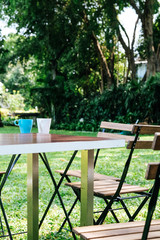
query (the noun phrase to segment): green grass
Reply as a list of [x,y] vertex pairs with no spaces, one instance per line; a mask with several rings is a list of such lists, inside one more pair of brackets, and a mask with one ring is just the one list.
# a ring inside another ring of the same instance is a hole
[[[84,132],[78,131],[73,131],[59,130],[55,130],[51,129],[50,132],[50,133],[59,134],[75,135],[90,136],[96,136],[96,133],[94,132],[88,132],[82,131]],[[15,126],[5,126],[1,128],[0,129],[0,133],[20,133],[19,127]],[[35,127],[33,127],[31,132],[33,133],[37,133],[38,131],[39,130]]]
[[[26,231],[27,220],[26,208],[27,210],[26,201],[26,181],[27,176],[26,171],[26,155],[22,155],[18,162],[15,166],[8,179],[2,192],[2,198],[12,232]],[[70,232],[63,230],[61,234],[56,234],[64,218],[64,214],[59,201],[57,197],[56,197],[42,226],[40,232],[40,239],[50,240],[54,239],[61,240],[68,240],[73,238]],[[101,150],[96,171],[100,173],[120,177],[125,161],[128,155],[128,150],[125,148],[118,148],[112,149]],[[159,161],[159,152],[151,150],[135,150],[128,176],[128,182],[150,187],[152,182],[144,180],[145,170],[148,162],[152,162]],[[40,162],[39,171],[39,188],[40,186],[39,198],[40,218],[54,190],[52,182],[41,160]],[[72,153],[73,152],[60,152],[56,153],[46,153],[57,183],[60,177],[58,173],[53,172],[57,169],[64,169]],[[67,209],[69,209],[75,198],[70,188],[65,186],[62,184],[60,192]],[[82,135],[96,136],[96,133],[88,132],[80,132],[58,131],[51,130],[51,133]],[[78,203],[71,218],[74,227],[80,224],[79,220],[80,207]],[[8,164],[11,156],[0,156],[0,163],[1,165],[0,170],[6,170]],[[0,129],[0,133],[18,133],[19,129],[16,127],[5,127]],[[132,201],[128,200],[127,205],[133,213],[135,209],[141,200],[132,199]],[[80,153],[79,151],[72,165],[72,169],[80,169]],[[146,214],[147,206],[141,211],[136,220],[141,220],[145,218]],[[118,211],[117,214],[123,223],[128,220],[123,211]],[[96,199],[95,204],[96,208],[103,208],[103,202]],[[159,203],[154,215],[155,218],[159,218],[160,211],[159,213],[160,204]],[[27,239],[26,234],[13,237],[18,240],[23,239],[23,240]],[[106,223],[115,222],[112,216],[109,214],[106,220]],[[31,132],[37,132],[37,128],[33,128]],[[148,135],[143,138],[148,139]]]

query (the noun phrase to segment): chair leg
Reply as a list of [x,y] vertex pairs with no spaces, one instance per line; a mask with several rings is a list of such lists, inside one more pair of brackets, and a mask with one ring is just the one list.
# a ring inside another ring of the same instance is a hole
[[103,224],[103,223],[109,212],[111,212],[112,215],[117,223],[119,223],[119,221],[115,213],[115,210],[118,210],[116,209],[112,209],[112,205],[114,201],[110,200],[109,202],[108,200],[104,198],[105,204],[106,202],[106,206],[105,208],[101,214],[98,219],[95,223],[95,225],[99,225]]
[[14,166],[18,160],[20,156],[19,154],[16,159],[16,155],[12,155],[12,157],[9,164],[5,174],[0,185],[0,192],[1,192],[3,187],[11,172]]
[[[67,214],[68,214],[68,218],[70,216],[78,200],[80,201],[80,192],[75,190],[76,189],[72,189],[77,197],[76,198],[72,206]],[[114,214],[114,210],[111,208],[107,211],[109,212],[109,210],[118,224],[119,222],[119,221],[115,213]],[[59,232],[61,231],[67,221],[67,218],[65,218],[59,230],[57,231]],[[101,219],[101,223],[99,224],[102,224],[105,219],[106,215]],[[95,219],[93,219],[94,223],[94,225],[97,225],[97,221],[96,223]],[[108,203],[107,199],[104,199],[105,203],[108,204]]]
[[69,162],[70,163],[68,163],[63,175],[60,179],[57,185],[55,182],[55,190],[51,198],[45,211],[40,221],[39,228],[40,228],[49,210],[54,199],[56,195],[57,193],[58,195],[58,190],[60,187],[62,183],[64,178],[65,178],[66,174],[74,159],[78,151],[74,151],[74,152]]
[[[59,192],[59,188],[61,184],[61,182],[59,182],[58,186],[57,184],[52,173],[48,160],[45,153],[44,152],[42,157],[42,154],[39,154],[48,171],[50,175],[55,188],[55,191],[48,205],[47,209],[46,209],[44,214],[39,224],[39,228],[40,228],[47,213],[50,207],[52,202],[53,202],[55,195],[57,194],[61,204],[66,217],[66,221],[67,220],[72,233],[72,235],[75,240],[77,239],[75,234],[76,233],[72,232],[72,225],[69,218],[68,214],[64,205],[63,201]],[[63,180],[64,177],[60,178]],[[77,153],[75,150],[75,154]]]
[[151,196],[152,192],[152,189],[148,194],[143,200],[137,209],[131,217],[129,221],[134,221],[135,218],[143,207]]
[[[110,211],[118,224],[119,220],[118,219],[114,212],[114,211],[110,206],[110,210],[107,206],[106,208],[103,212],[100,217],[97,221],[96,224],[102,224],[104,221],[109,211]],[[129,221],[133,221],[130,212],[129,212],[127,207],[123,200],[119,197],[117,197],[118,201],[121,203],[122,207],[127,215],[129,219]],[[108,199],[104,199],[104,200],[108,206],[109,202],[106,200]],[[139,210],[143,207],[141,206],[142,207],[138,210],[141,211]],[[144,202],[143,206],[145,204]]]
[[1,196],[0,198],[0,205],[3,215],[7,229],[9,236],[10,240],[13,240],[12,236],[8,222],[6,214],[2,203]]
[[123,208],[127,215],[129,219],[129,222],[131,218],[132,218],[130,213],[127,208],[126,205],[122,199],[120,197],[119,201],[120,201]]
[[[0,193],[1,193],[4,186],[12,170],[17,162],[21,155],[22,154],[18,154],[16,157],[16,155],[12,155],[11,159],[5,174],[1,182],[0,187]],[[8,222],[7,218],[2,202],[1,195],[0,198],[0,205],[4,219],[7,229],[9,236],[9,237],[11,240],[13,239],[12,236]],[[4,234],[3,225],[2,226],[2,222],[1,220],[1,225],[3,234]]]
[[[0,215],[0,224],[2,233],[4,236],[4,230],[2,222],[2,219]],[[3,175],[4,174],[0,175],[0,182],[1,180],[3,176]]]
[[2,220],[1,215],[0,217],[0,224],[2,232],[3,236],[4,234],[4,230]]
[[[110,209],[108,209],[108,212],[105,214],[101,213],[104,215],[101,216],[101,220],[99,224],[97,219],[97,221],[94,220],[96,219],[93,219],[94,223],[94,225],[101,224],[103,223],[106,217],[107,213],[108,214],[109,210],[118,224],[119,222],[119,221],[115,213],[114,214],[114,210],[110,207]],[[75,190],[74,188],[73,190],[77,197],[76,198],[71,208],[68,213],[68,217],[69,217],[73,210],[78,200],[80,201],[80,192]],[[57,231],[59,232],[61,231],[67,221],[67,218],[65,218],[59,230]],[[107,206],[108,204],[108,203],[107,199],[104,199],[104,200],[106,204]]]
[[156,176],[153,188],[153,190],[150,202],[149,201],[148,212],[145,224],[143,233],[142,238],[142,240],[147,240],[149,230],[151,221],[152,219],[153,213],[154,213],[157,201],[159,192],[160,180],[160,165],[159,165]]
[[101,225],[104,221],[104,220],[108,213],[111,208],[114,201],[113,197],[109,202],[100,216],[96,222],[96,225]]
[[[68,213],[68,217],[69,217],[73,210],[78,200],[79,200],[78,197],[77,197],[74,202],[71,208]],[[59,230],[58,231],[58,232],[62,232],[60,231],[62,230],[64,226],[67,221],[67,218],[65,218]]]
[[[111,207],[110,211],[117,223],[119,223],[119,221],[113,209]],[[107,199],[104,199],[105,203],[108,204],[108,203]]]

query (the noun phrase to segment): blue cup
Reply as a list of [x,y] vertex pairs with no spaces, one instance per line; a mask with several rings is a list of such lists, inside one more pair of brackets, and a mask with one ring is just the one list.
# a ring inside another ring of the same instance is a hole
[[30,133],[32,128],[33,122],[33,120],[31,119],[18,119],[20,120],[15,120],[14,123],[16,126],[19,126],[21,134],[22,133]]

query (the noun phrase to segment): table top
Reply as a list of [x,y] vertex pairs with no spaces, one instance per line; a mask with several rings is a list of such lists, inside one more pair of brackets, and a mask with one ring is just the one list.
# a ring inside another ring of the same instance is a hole
[[105,148],[120,147],[124,147],[125,145],[125,140],[96,137],[78,136],[65,135],[51,134],[31,133],[29,134],[0,134],[0,155],[15,154],[29,153],[50,152],[68,151],[75,150],[81,150],[98,149]]

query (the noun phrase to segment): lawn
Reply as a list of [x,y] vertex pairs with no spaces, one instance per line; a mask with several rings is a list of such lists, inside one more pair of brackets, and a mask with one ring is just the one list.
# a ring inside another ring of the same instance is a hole
[[[26,155],[22,155],[15,166],[8,179],[2,192],[2,198],[12,232],[15,233],[21,231],[26,231],[26,208],[27,210],[26,201]],[[40,239],[50,240],[55,239],[59,240],[72,239],[72,235],[69,231],[63,230],[62,233],[55,233],[59,230],[60,225],[64,218],[64,214],[59,201],[57,197],[56,197],[40,230]],[[97,172],[118,177],[120,177],[125,161],[128,155],[128,150],[125,148],[113,149],[101,150],[96,170]],[[142,186],[151,186],[151,182],[144,179],[145,171],[148,162],[152,162],[159,161],[159,152],[151,150],[135,150],[128,176],[128,182],[141,185]],[[39,202],[40,208],[40,219],[54,189],[52,182],[41,160],[39,173],[40,179],[39,185],[40,189],[40,198]],[[53,172],[57,169],[64,169],[72,153],[73,152],[61,152],[59,153],[47,153],[48,160],[57,182],[60,177],[57,173]],[[60,191],[60,193],[68,210],[75,199],[71,189],[62,184]],[[79,226],[79,219],[80,207],[78,203],[75,209],[71,219],[73,226]],[[80,132],[58,131],[51,130],[51,133],[82,135],[96,136],[96,133],[88,132]],[[0,133],[18,133],[19,131],[18,127],[5,127],[0,129]],[[1,170],[5,170],[9,161],[11,156],[0,156]],[[130,210],[134,212],[134,211],[141,200],[132,199],[127,201]],[[80,169],[80,151],[72,164],[72,169]],[[147,206],[142,209],[136,220],[145,219]],[[121,220],[123,222],[127,221],[127,217],[122,210],[117,212],[117,214]],[[103,208],[103,202],[96,199],[95,202],[96,209]],[[110,214],[109,214],[106,220],[106,223],[116,222]],[[14,239],[27,239],[26,234],[14,236]],[[155,218],[159,218],[159,211],[160,203],[154,215]],[[33,128],[31,132],[37,132],[37,128]],[[147,139],[148,135],[143,138]]]

